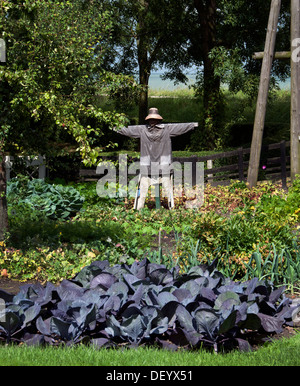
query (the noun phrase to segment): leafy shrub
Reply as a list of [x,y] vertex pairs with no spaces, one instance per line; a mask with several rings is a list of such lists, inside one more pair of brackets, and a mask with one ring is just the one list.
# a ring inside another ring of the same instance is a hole
[[77,183],[73,185],[80,194],[84,199],[84,207],[86,208],[90,206],[96,205],[100,203],[102,204],[108,201],[107,199],[99,197],[96,190],[97,182],[86,182],[82,183]]
[[[286,217],[276,218],[272,215],[260,210],[264,204],[246,207],[228,216],[214,213],[200,214],[194,221],[186,238],[189,242],[190,238],[200,241],[199,256],[200,260],[206,255],[210,261],[217,256],[221,256],[224,266],[230,265],[231,275],[235,272],[237,279],[241,279],[245,274],[247,270],[247,265],[253,253],[259,251],[263,260],[268,257],[275,247],[277,251],[286,250],[291,251],[291,255],[295,257],[294,246],[298,244],[297,235],[293,233],[291,225],[289,221]],[[272,204],[279,199],[276,195],[271,202]],[[182,244],[181,250],[185,249],[185,244]]]
[[130,265],[117,265],[110,267],[108,261],[97,261],[84,268],[71,280],[65,280],[57,287],[50,283],[44,287],[40,285],[25,285],[15,297],[1,290],[1,297],[6,303],[5,314],[0,313],[0,339],[10,342],[24,342],[28,344],[38,344],[47,343],[51,345],[79,343],[91,343],[99,347],[153,345],[174,349],[180,347],[196,349],[203,345],[216,350],[238,347],[242,350],[250,349],[249,338],[258,333],[271,334],[281,332],[284,324],[291,325],[295,308],[291,307],[291,301],[283,295],[284,288],[274,290],[270,283],[254,279],[244,283],[230,281],[217,271],[215,261],[209,266],[199,266],[191,268],[187,274],[181,276],[177,267],[169,271],[165,266],[151,263],[145,259]]
[[53,185],[47,183],[42,180],[38,179],[31,180],[27,179],[21,179],[15,178],[8,183],[7,194],[8,203],[11,208],[22,205],[29,207],[31,210],[41,212],[51,219],[66,219],[80,211],[83,205],[84,199],[75,188],[69,186]]
[[295,179],[286,196],[280,196],[268,194],[264,194],[261,198],[257,205],[256,209],[257,215],[264,215],[264,216],[281,222],[283,220],[287,221],[292,224],[300,220],[300,178]]

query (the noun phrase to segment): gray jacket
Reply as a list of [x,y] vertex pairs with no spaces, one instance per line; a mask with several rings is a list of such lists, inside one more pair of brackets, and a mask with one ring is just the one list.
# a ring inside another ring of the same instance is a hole
[[123,135],[133,138],[140,138],[140,146],[141,150],[140,161],[141,169],[146,170],[147,167],[149,173],[151,163],[157,163],[163,167],[172,164],[172,149],[171,138],[177,136],[184,134],[198,126],[198,123],[180,123],[178,124],[159,124],[152,128],[150,125],[138,125],[125,127],[118,131],[117,132]]

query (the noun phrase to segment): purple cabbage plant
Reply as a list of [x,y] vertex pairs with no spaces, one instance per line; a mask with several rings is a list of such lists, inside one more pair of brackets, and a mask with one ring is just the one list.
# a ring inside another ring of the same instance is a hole
[[284,325],[293,326],[293,314],[296,310],[291,301],[285,294],[285,288],[275,288],[270,281],[254,279],[244,282],[236,282],[232,281],[216,270],[217,260],[206,266],[202,265],[193,267],[185,274],[180,274],[178,266],[168,270],[164,265],[151,263],[146,259],[129,264],[110,266],[108,261],[96,261],[84,268],[71,280],[64,280],[57,286],[48,282],[44,287],[40,284],[24,285],[16,296],[0,290],[0,298],[5,301],[5,308],[0,311],[0,340],[7,342],[23,342],[30,345],[36,344],[69,345],[80,343],[92,344],[101,347],[134,347],[151,345],[174,350],[179,348],[194,349],[205,347],[220,351],[238,347],[241,350],[249,350],[255,339],[282,332]]

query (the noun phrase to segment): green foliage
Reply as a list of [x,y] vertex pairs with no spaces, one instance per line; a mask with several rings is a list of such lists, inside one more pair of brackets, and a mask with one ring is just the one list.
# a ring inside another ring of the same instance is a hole
[[0,243],[0,267],[7,269],[12,277],[22,280],[37,279],[36,280],[57,282],[65,278],[70,278],[86,265],[91,263],[96,257],[108,259],[112,265],[119,261],[132,262],[132,255],[139,256],[134,247],[134,240],[129,241],[123,240],[123,231],[121,226],[115,222],[97,223],[86,221],[58,221],[51,220],[42,215],[37,216],[32,210],[25,212],[23,207],[16,209],[14,213],[10,215],[10,235],[2,250]]
[[289,190],[288,195],[284,196],[276,196],[268,194],[264,194],[256,207],[256,211],[259,216],[263,218],[265,217],[277,221],[281,221],[286,218],[290,222],[295,222],[299,220],[300,210],[300,178],[296,178],[293,183]]
[[[273,280],[276,285],[284,283],[292,290],[298,288],[299,274],[299,222],[300,218],[299,193],[299,180],[296,180],[287,193],[278,186],[269,183],[250,189],[244,183],[234,182],[229,187],[216,187],[206,186],[204,205],[198,210],[186,210],[181,202],[174,211],[149,209],[152,202],[150,197],[146,202],[146,208],[141,211],[133,211],[133,200],[116,201],[97,197],[95,183],[73,185],[85,199],[83,210],[69,221],[51,220],[41,211],[35,211],[27,204],[20,203],[10,207],[10,236],[0,251],[0,269],[5,268],[11,277],[53,279],[58,281],[79,270],[85,263],[94,259],[107,260],[112,264],[131,263],[146,256],[151,262],[165,265],[169,268],[177,266],[183,272],[200,263],[209,263],[217,257],[219,270],[228,277],[241,280],[254,277],[266,277]],[[19,184],[20,197],[25,195],[27,184]],[[161,245],[157,244],[160,233]],[[48,261],[45,257],[50,256]]]
[[57,185],[52,185],[38,179],[31,180],[27,179],[22,179],[14,178],[7,185],[7,197],[9,204],[9,208],[14,208],[16,205],[21,206],[28,206],[31,210],[41,212],[51,219],[67,219],[79,212],[83,206],[84,198],[80,196],[79,192],[72,187]]
[[291,292],[293,294],[295,290],[299,291],[298,283],[300,276],[300,251],[299,247],[295,242],[293,253],[288,249],[282,249],[280,253],[276,249],[274,245],[272,250],[265,259],[260,252],[254,252],[251,257],[248,264],[246,264],[247,273],[246,274],[245,279],[256,277],[261,280],[267,278],[272,281],[276,285],[280,285],[284,284]]
[[103,134],[103,130],[124,125],[127,121],[124,115],[109,111],[105,112],[95,105],[95,94],[102,92],[114,94],[123,87],[134,91],[136,85],[131,77],[119,76],[102,69],[103,54],[110,38],[112,25],[111,15],[100,3],[79,1],[67,2],[54,0],[19,3],[10,1],[6,2],[0,15],[0,24],[3,38],[7,43],[7,64],[0,69],[1,103],[5,111],[0,120],[1,133],[6,133],[5,146],[11,151],[30,150],[49,155],[58,151],[52,144],[61,140],[74,141],[83,159],[87,164],[96,162],[99,151],[92,146],[93,142]]
[[[35,0],[31,2],[2,1],[0,17],[1,38],[7,42],[7,64],[0,69],[1,89],[0,95],[3,112],[0,123],[0,143],[10,147],[9,151],[33,150],[45,153],[53,151],[52,143],[59,140],[74,141],[86,163],[95,163],[99,152],[93,144],[100,146],[103,135],[112,127],[117,127],[128,123],[124,115],[110,110],[105,111],[98,107],[98,96],[104,94],[118,99],[122,111],[124,111],[124,101],[135,101],[140,90],[133,78],[119,73],[132,74],[137,66],[146,58],[143,68],[148,76],[156,62],[168,69],[167,77],[181,81],[185,80],[184,69],[194,62],[202,73],[204,54],[200,42],[201,18],[209,13],[198,14],[194,6],[185,1],[153,1],[149,3],[136,1],[128,2],[119,0],[98,2],[77,0],[68,2],[58,0],[44,1]],[[212,47],[209,52],[216,74],[226,80],[230,74],[244,72],[231,88],[237,90],[242,85],[253,94],[252,79],[249,83],[245,74],[259,74],[260,65],[251,60],[251,54],[263,45],[269,4],[243,1],[235,2],[221,1],[218,7],[218,21],[213,42],[221,41],[217,48]],[[289,16],[284,4],[280,27],[279,42],[284,46]],[[275,64],[276,74],[286,75],[285,65]],[[214,123],[206,115],[209,125]],[[135,39],[138,43],[138,49],[133,43]],[[146,51],[147,57],[140,57]],[[248,30],[252,31],[250,40]]]

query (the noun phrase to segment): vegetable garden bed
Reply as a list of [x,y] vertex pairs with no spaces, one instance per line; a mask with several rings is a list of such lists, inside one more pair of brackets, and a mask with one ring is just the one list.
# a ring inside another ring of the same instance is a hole
[[[3,342],[24,342],[31,344],[69,345],[75,343],[91,343],[99,347],[120,347],[155,346],[173,349],[198,349],[204,346],[217,352],[238,347],[242,350],[254,347],[269,337],[291,336],[296,330],[291,326],[293,311],[289,292],[296,295],[299,288],[300,268],[299,226],[300,214],[300,179],[286,192],[270,183],[251,190],[244,184],[235,182],[231,186],[218,188],[206,187],[204,205],[196,211],[187,211],[179,201],[175,211],[155,210],[133,211],[130,201],[111,200],[101,201],[96,194],[94,185],[77,185],[75,189],[50,187],[39,181],[28,182],[20,180],[12,183],[9,196],[10,235],[0,246],[1,278],[0,282],[1,298],[6,300],[7,317],[0,325],[0,336]],[[49,211],[49,193],[57,197],[57,206]],[[72,200],[64,201],[63,196],[69,190],[72,194]],[[17,185],[23,201],[14,192]],[[79,212],[76,205],[83,206]]]
[[293,319],[300,309],[300,304],[294,306],[291,301],[284,293],[284,287],[276,289],[268,281],[260,281],[256,278],[246,282],[233,282],[216,270],[216,261],[207,267],[203,265],[191,268],[186,274],[179,274],[179,266],[170,270],[162,265],[151,263],[146,259],[129,265],[125,264],[110,266],[108,261],[96,261],[84,268],[71,280],[63,280],[57,287],[48,282],[46,286],[38,284],[27,284],[15,295],[1,291],[1,297],[6,303],[6,310],[1,312],[0,339],[5,342],[23,342],[29,344],[48,344],[52,345],[84,343],[89,343],[101,347],[120,347],[156,346],[171,349],[197,349],[205,347],[218,351],[229,350],[237,347],[243,351],[251,350],[251,344],[257,344],[273,334],[281,334],[284,330],[283,326],[293,326]]

